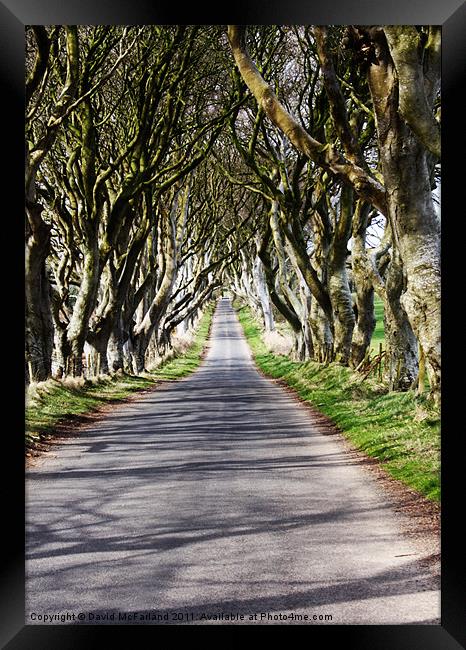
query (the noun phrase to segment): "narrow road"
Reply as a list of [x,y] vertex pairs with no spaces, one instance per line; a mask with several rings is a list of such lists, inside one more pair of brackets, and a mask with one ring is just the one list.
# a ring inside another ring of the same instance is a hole
[[439,589],[411,541],[401,534],[397,517],[377,483],[348,454],[338,436],[325,436],[314,427],[309,411],[274,383],[262,377],[256,370],[236,315],[225,298],[216,309],[208,355],[201,368],[185,380],[166,384],[131,403],[117,406],[111,414],[57,448],[55,457],[45,456],[26,475],[26,623],[44,623],[43,615],[68,615],[68,619],[47,622],[120,624],[124,623],[219,624],[214,615],[248,624],[304,623],[298,618],[307,614],[309,624],[374,624],[439,623]]

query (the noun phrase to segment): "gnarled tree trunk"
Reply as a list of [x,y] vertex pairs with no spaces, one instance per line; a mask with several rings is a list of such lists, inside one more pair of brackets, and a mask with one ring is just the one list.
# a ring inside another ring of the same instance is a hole
[[366,232],[370,210],[370,206],[358,200],[353,218],[353,241],[351,261],[352,267],[352,276],[354,288],[356,309],[356,320],[352,340],[350,359],[350,366],[356,368],[364,358],[370,345],[376,322],[374,312],[374,287],[370,276],[367,272],[368,264],[366,248]]
[[253,273],[254,281],[262,312],[265,329],[266,332],[271,332],[275,330],[275,325],[270,298],[268,292],[265,277],[263,266],[260,258],[256,256],[253,266]]
[[112,330],[109,337],[107,350],[107,354],[109,369],[110,372],[114,372],[124,369],[124,354],[123,350],[124,346],[124,338],[122,329],[121,316],[119,313],[113,324]]
[[71,350],[68,373],[74,376],[81,376],[83,372],[82,358],[89,325],[89,320],[95,305],[100,275],[98,241],[96,237],[94,242],[85,249],[84,257],[82,282],[78,294],[69,325],[67,333],[68,340]]
[[352,217],[353,195],[352,189],[345,186],[341,189],[340,206],[340,214],[339,219],[335,226],[332,244],[329,254],[328,289],[332,305],[334,333],[334,360],[346,366],[350,357],[352,337],[355,321],[355,317],[352,305],[352,299],[349,285],[346,265],[347,261],[347,246],[351,231]]
[[177,212],[177,202],[175,198],[170,214],[164,213],[164,225],[163,249],[159,252],[163,254],[164,266],[164,272],[156,294],[139,324],[133,330],[133,359],[137,374],[143,373],[145,366],[145,354],[154,330],[159,326],[169,303],[175,283],[178,269],[176,220]]
[[[432,393],[438,402],[440,398],[441,364],[440,329],[440,242],[439,221],[434,209],[430,180],[430,172],[427,150],[402,117],[404,108],[400,104],[400,90],[398,78],[384,33],[380,30],[372,33],[376,49],[377,63],[369,67],[368,78],[376,115],[380,157],[386,192],[388,212],[394,235],[394,243],[400,254],[406,279],[406,286],[400,301],[407,314],[413,330],[424,352]],[[410,47],[411,53],[417,46],[415,41]]]
[[51,307],[51,289],[46,267],[46,259],[49,252],[50,242],[50,228],[41,218],[42,207],[36,203],[28,200],[27,205],[25,269],[25,321],[26,359],[28,367],[29,381],[45,381],[51,374],[51,368],[53,341],[53,327]]
[[387,376],[391,390],[406,390],[410,388],[418,373],[417,343],[409,320],[401,302],[404,280],[402,262],[398,251],[395,247],[392,251],[392,257],[387,272],[385,285],[386,297],[384,304],[384,324],[388,363]]

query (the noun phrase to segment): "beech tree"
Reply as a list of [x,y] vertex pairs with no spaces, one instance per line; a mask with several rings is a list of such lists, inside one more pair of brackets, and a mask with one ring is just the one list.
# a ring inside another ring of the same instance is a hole
[[[426,359],[433,397],[438,401],[440,386],[439,275],[439,226],[432,199],[432,156],[439,155],[438,130],[433,113],[439,88],[439,30],[435,28],[387,27],[349,27],[345,45],[357,53],[361,70],[366,75],[374,108],[381,171],[381,175],[370,169],[362,154],[360,144],[349,121],[345,103],[328,44],[328,30],[322,26],[314,28],[313,33],[334,126],[341,148],[340,152],[329,142],[322,142],[313,137],[285,107],[262,76],[249,54],[246,44],[246,27],[228,26],[228,38],[237,67],[249,89],[271,121],[282,131],[296,148],[323,169],[333,174],[353,189],[358,198],[368,203],[386,216],[390,223],[392,238],[391,274],[388,280],[391,307],[395,307],[394,320],[403,319],[404,368],[401,373],[409,384],[417,373],[417,355],[411,352],[409,327],[414,331]],[[428,133],[432,136],[432,144],[427,147]],[[409,317],[409,326],[405,323],[403,311]]]
[[439,127],[434,117],[434,110],[440,83],[440,28],[433,26],[427,28],[406,26],[367,29],[361,32],[355,27],[355,39],[368,37],[375,59],[368,67],[367,74],[376,116],[381,165],[386,193],[387,209],[396,248],[400,255],[406,286],[401,297],[401,302],[425,356],[432,391],[436,400],[440,400],[441,362],[440,333],[440,223],[434,208],[432,192],[432,167],[435,161],[431,157],[440,155]]
[[[33,26],[26,29],[26,380],[41,381],[51,376],[53,356],[55,377],[145,371],[153,356],[161,356],[171,347],[173,334],[189,330],[220,287],[227,288],[254,311],[268,333],[283,322],[291,335],[293,359],[362,367],[368,358],[374,326],[374,294],[383,301],[387,364],[384,378],[391,390],[415,388],[425,360],[432,396],[440,400],[440,232],[432,194],[440,174],[439,83],[440,29],[430,26],[234,26],[158,25],[152,26]],[[378,243],[368,246],[368,235],[377,223]]]
[[[46,267],[46,259],[50,250],[50,225],[42,218],[43,207],[37,198],[36,178],[39,167],[55,141],[61,125],[73,102],[77,90],[79,57],[76,27],[52,28],[48,30],[43,26],[34,26],[26,30],[26,66],[27,70],[26,87],[26,153],[25,188],[26,208],[25,309],[27,378],[38,381],[45,380],[50,375],[51,367],[53,332],[51,309],[51,289]],[[59,61],[58,52],[60,48],[64,51],[64,57]],[[48,111],[43,107],[46,102]]]
[[[165,195],[203,160],[221,129],[230,106],[211,78],[212,52],[206,53],[205,42],[210,36],[198,27],[173,26],[141,30],[137,35],[137,46],[130,53],[123,43],[128,32],[109,28],[84,29],[80,32],[84,53],[79,85],[84,99],[68,117],[64,134],[47,157],[42,176],[44,198],[62,233],[61,246],[78,247],[77,253],[67,257],[80,265],[81,280],[75,301],[70,305],[68,287],[60,283],[56,314],[66,314],[65,320],[57,318],[57,328],[60,332],[62,372],[81,376],[84,345],[87,340],[99,359],[99,372],[108,371],[107,350],[110,340],[117,357],[111,360],[112,370],[121,367],[121,314],[137,260],[152,226],[164,237],[160,245],[170,245],[170,238],[165,237],[167,225],[160,229]],[[166,282],[138,331],[133,334],[142,342],[137,345],[145,350],[151,333],[159,324],[171,284],[167,267]],[[99,66],[106,54],[106,66],[111,66],[111,75],[103,73],[104,82],[111,77],[112,85],[104,85]],[[204,81],[203,93],[190,90]],[[170,258],[167,248],[164,252],[167,265]],[[126,308],[126,321],[133,316]],[[101,278],[105,278],[105,288],[101,288]],[[65,200],[56,199],[59,192]],[[141,301],[142,291],[136,294]]]

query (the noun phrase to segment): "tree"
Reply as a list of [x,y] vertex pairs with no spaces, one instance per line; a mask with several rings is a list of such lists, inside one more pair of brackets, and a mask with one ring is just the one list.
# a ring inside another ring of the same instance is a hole
[[[259,104],[270,119],[288,138],[295,147],[323,169],[335,175],[352,188],[359,199],[370,204],[389,219],[393,238],[389,282],[391,307],[399,307],[394,314],[395,320],[407,315],[425,356],[434,398],[439,400],[440,382],[440,344],[439,315],[440,293],[439,250],[439,223],[433,207],[431,178],[433,174],[432,156],[439,153],[437,129],[432,115],[439,86],[439,30],[435,28],[369,28],[351,27],[348,31],[347,45],[358,53],[360,65],[366,72],[374,109],[383,185],[365,162],[360,145],[350,125],[341,88],[338,82],[328,44],[328,29],[319,27],[313,31],[332,118],[343,152],[339,152],[329,143],[324,144],[312,137],[279,100],[252,61],[246,46],[246,27],[228,26],[228,36],[234,58],[242,77]],[[406,364],[406,379],[410,379],[417,362],[416,358]],[[426,149],[427,139],[431,136],[433,144]],[[408,358],[411,354],[409,344],[406,349]]]
[[368,38],[376,60],[369,65],[367,74],[376,114],[379,149],[387,199],[387,210],[393,233],[395,245],[400,255],[406,284],[401,298],[401,302],[425,356],[432,393],[436,401],[440,401],[441,363],[440,330],[440,223],[434,208],[432,192],[432,155],[440,154],[438,127],[432,115],[440,85],[440,31],[438,27],[421,28],[403,27],[372,28],[361,32]]
[[[253,309],[269,332],[284,318],[292,335],[294,359],[360,366],[367,356],[374,327],[374,291],[384,303],[388,384],[391,389],[406,389],[420,383],[425,360],[433,396],[439,398],[440,383],[439,282],[439,223],[431,195],[439,172],[439,29],[425,26],[292,26],[244,27],[170,25],[138,27],[29,27],[27,31],[26,274],[26,366],[32,380],[50,377],[53,351],[57,376],[108,373],[123,369],[142,373],[152,355],[162,356],[171,345],[172,334],[189,328],[222,282]],[[375,222],[384,233],[374,251],[368,247],[368,231]]]
[[[50,250],[50,227],[42,217],[43,208],[37,198],[36,178],[38,169],[54,142],[65,117],[72,106],[77,89],[79,57],[76,27],[52,28],[48,30],[41,25],[27,28],[26,131],[26,171],[25,178],[26,200],[25,310],[27,375],[30,380],[43,381],[50,375],[51,366],[53,331],[51,311],[51,292],[46,265],[46,259]],[[64,64],[59,60],[58,49],[64,38],[65,44]],[[43,109],[43,103],[47,104],[48,111]],[[58,82],[53,84],[52,77]]]

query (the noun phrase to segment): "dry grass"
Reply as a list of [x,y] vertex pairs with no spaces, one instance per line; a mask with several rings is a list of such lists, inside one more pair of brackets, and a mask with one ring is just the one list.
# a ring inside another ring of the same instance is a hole
[[87,378],[81,377],[67,377],[60,379],[50,378],[42,382],[31,382],[26,388],[26,392],[25,401],[26,407],[35,407],[39,406],[47,395],[51,395],[59,388],[63,388],[72,391],[78,391],[86,388],[90,388],[109,383],[113,383],[125,375],[121,370],[111,375],[100,375]]
[[172,345],[172,349],[162,356],[156,356],[151,358],[147,365],[147,369],[149,372],[153,372],[168,362],[176,358],[185,354],[193,344],[196,336],[196,330],[191,330],[182,334],[174,334],[171,339]]
[[286,334],[280,333],[277,329],[273,332],[268,332],[263,334],[263,341],[268,351],[273,354],[280,355],[287,355],[291,352],[292,346],[292,341],[290,336]]

